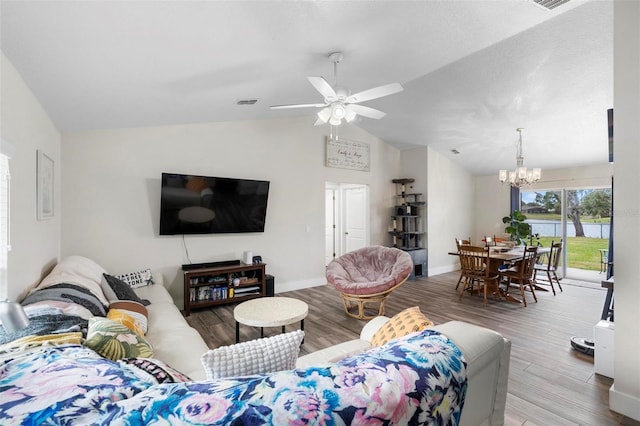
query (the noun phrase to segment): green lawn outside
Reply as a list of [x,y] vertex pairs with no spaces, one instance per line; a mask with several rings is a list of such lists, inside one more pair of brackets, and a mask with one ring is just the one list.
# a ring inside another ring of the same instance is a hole
[[[608,239],[577,237],[568,237],[564,249],[567,250],[567,266],[571,268],[600,271],[600,254],[599,249],[608,249]],[[540,237],[539,239],[541,244],[546,247],[550,247],[552,241],[558,242],[561,239],[558,237]]]

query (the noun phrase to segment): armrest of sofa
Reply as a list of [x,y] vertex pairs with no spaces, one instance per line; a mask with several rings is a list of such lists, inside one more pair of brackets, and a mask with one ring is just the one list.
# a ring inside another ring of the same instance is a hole
[[457,321],[452,321],[432,327],[446,336],[456,344],[463,354],[468,364],[467,369],[467,377],[469,381],[465,403],[461,419],[461,425],[475,425],[479,424],[500,425],[504,424],[511,346],[511,342],[495,331],[468,323]]
[[148,314],[148,331],[146,337],[153,347],[154,356],[194,380],[202,380],[206,379],[205,371],[200,360],[201,355],[210,349],[197,331],[191,328],[175,304],[173,299],[165,287],[162,273],[151,273],[154,284],[136,288],[135,292],[139,297],[150,300],[151,304],[147,306]]
[[154,284],[152,285],[164,285],[164,283],[163,274],[159,272],[153,272],[152,275],[152,280]]
[[365,340],[371,342],[373,336],[384,324],[390,320],[390,318],[385,316],[377,316],[372,319],[366,323],[361,331],[360,335],[360,339]]
[[349,341],[334,345],[305,355],[298,358],[296,362],[296,368],[307,368],[313,366],[317,366],[336,362],[342,359],[368,350],[371,346],[369,341],[361,339],[354,339]]
[[391,318],[383,316],[378,316],[367,322],[361,331],[359,339],[355,339],[328,347],[303,356],[299,357],[296,363],[296,368],[305,368],[316,365],[336,362],[343,358],[363,352],[371,348],[371,340],[376,331]]

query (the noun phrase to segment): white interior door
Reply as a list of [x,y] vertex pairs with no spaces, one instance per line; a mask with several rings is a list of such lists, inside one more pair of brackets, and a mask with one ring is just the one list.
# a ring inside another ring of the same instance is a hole
[[344,243],[345,253],[364,247],[368,245],[368,192],[366,186],[347,186],[343,188],[344,212],[345,221],[344,225]]
[[325,264],[329,263],[332,259],[350,251],[369,245],[369,191],[368,186],[362,185],[331,183],[327,183],[325,191]]

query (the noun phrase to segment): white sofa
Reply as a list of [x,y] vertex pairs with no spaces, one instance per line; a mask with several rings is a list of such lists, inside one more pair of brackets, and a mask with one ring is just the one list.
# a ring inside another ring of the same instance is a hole
[[206,375],[200,357],[210,349],[200,335],[194,328],[190,327],[163,284],[162,274],[153,274],[154,285],[136,288],[135,292],[140,298],[149,300],[151,304],[147,306],[148,314],[148,331],[145,337],[153,347],[154,357],[166,363],[186,375],[193,380],[206,380]]
[[[502,425],[504,420],[511,343],[494,331],[459,321],[453,321],[433,327],[458,345],[468,364],[467,369],[468,386],[460,421],[462,425]],[[189,326],[164,285],[161,274],[153,274],[155,284],[134,289],[140,298],[149,300],[147,341],[153,346],[153,356],[197,381],[206,380],[206,374],[201,362],[201,356],[209,349],[197,331]],[[98,294],[98,298],[108,304],[107,298],[99,288],[103,269],[85,258],[75,257],[65,259],[41,282],[40,287],[62,282],[80,284]],[[346,342],[300,357],[296,367],[303,368],[325,364],[369,349],[372,336],[389,318],[376,317],[364,326],[359,339]]]
[[[166,363],[194,380],[204,380],[206,376],[199,357],[209,349],[204,341],[196,330],[189,326],[164,285],[163,275],[155,272],[152,276],[154,284],[133,289],[141,299],[147,299],[152,303],[147,306],[148,316],[147,325],[148,329],[145,338],[151,345],[153,349],[154,357]],[[108,272],[89,258],[74,255],[62,259],[54,268],[30,293],[62,283],[77,285],[89,291],[105,306],[109,306],[110,300],[103,290],[103,274]]]
[[[460,425],[502,425],[504,420],[510,360],[511,342],[492,330],[460,321],[452,321],[432,327],[454,342],[462,352],[468,364],[467,369],[468,387],[460,421]],[[323,349],[298,358],[297,367],[302,368],[323,363],[336,361],[350,355],[365,351],[371,347],[370,341],[374,334],[390,318],[382,316],[374,318],[363,327],[359,338]]]
[[[489,329],[458,321],[452,321],[432,327],[453,341],[459,348],[467,360],[468,387],[460,425],[502,425],[504,421],[511,347],[511,342],[496,332]],[[153,302],[148,306],[149,314],[149,332],[147,336],[154,348],[154,356],[186,374],[196,381],[206,377],[200,357],[208,348],[197,332],[189,326],[173,302],[168,292],[161,285],[162,277],[156,276],[156,285],[135,289],[138,295]],[[366,323],[362,330],[359,338],[320,350],[300,357],[297,362],[297,368],[304,368],[336,361],[350,355],[365,351],[371,347],[370,341],[373,335],[389,318],[385,317],[377,317]]]

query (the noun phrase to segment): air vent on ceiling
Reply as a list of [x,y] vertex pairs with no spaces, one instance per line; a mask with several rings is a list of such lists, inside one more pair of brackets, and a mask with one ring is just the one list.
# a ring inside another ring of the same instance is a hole
[[551,10],[568,2],[570,0],[533,0],[534,2],[547,9]]
[[237,100],[237,105],[253,105],[257,103],[258,99],[241,99]]

